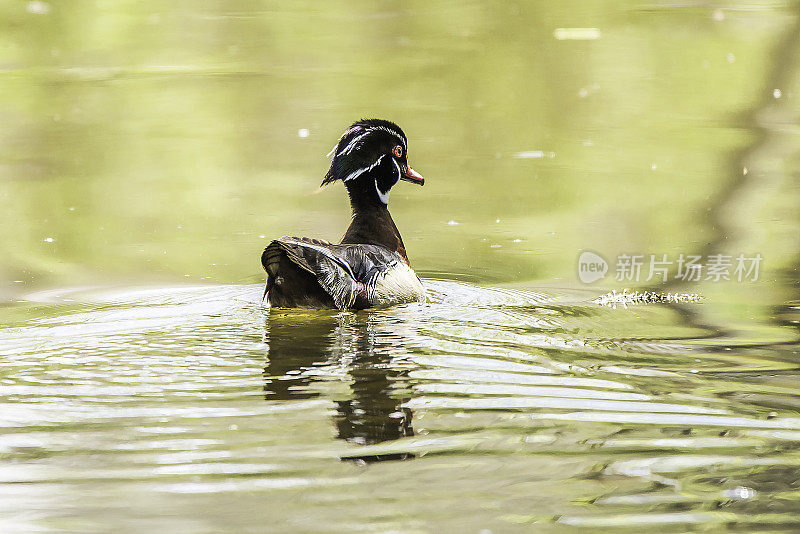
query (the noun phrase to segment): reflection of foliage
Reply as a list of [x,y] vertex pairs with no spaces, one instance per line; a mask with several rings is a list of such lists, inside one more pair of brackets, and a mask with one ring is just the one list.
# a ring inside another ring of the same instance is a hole
[[[344,17],[334,5],[292,3],[265,10],[261,2],[239,1],[197,5],[149,3],[53,5],[47,16],[24,13],[24,4],[1,7],[3,60],[0,153],[4,183],[1,206],[0,276],[40,283],[77,283],[102,270],[108,276],[139,274],[231,281],[261,278],[257,255],[268,237],[292,233],[337,239],[347,224],[346,200],[339,187],[311,197],[326,169],[324,155],[345,125],[362,115],[384,116],[398,121],[410,136],[411,161],[429,180],[421,191],[398,186],[391,205],[417,269],[485,281],[565,278],[572,274],[577,251],[588,246],[612,256],[622,252],[690,252],[713,237],[715,230],[704,217],[709,203],[731,180],[731,156],[755,140],[752,125],[731,121],[757,102],[773,49],[790,15],[786,7],[730,12],[719,22],[701,8],[640,10],[639,5],[554,3],[519,8],[472,5],[455,12],[426,4],[384,11],[365,3],[356,18]],[[741,250],[762,252],[770,269],[781,269],[787,239],[754,242]],[[602,38],[592,41],[555,41],[553,28],[577,25],[602,28]],[[528,150],[554,154],[553,158],[515,159],[512,154]],[[797,198],[784,195],[766,204],[784,212]],[[311,130],[307,140],[297,137],[299,127]]]

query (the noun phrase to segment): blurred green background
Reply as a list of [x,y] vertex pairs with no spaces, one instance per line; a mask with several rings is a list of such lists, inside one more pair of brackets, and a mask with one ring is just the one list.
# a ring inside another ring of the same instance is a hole
[[[761,253],[765,260],[756,294],[768,287],[779,302],[794,294],[798,256],[798,33],[796,4],[783,2],[459,2],[357,3],[222,1],[118,1],[24,2],[0,1],[0,282],[5,296],[34,288],[127,281],[260,282],[259,252],[270,238],[292,233],[338,241],[349,221],[349,207],[341,184],[317,191],[328,164],[324,156],[348,124],[361,117],[389,118],[400,124],[409,136],[410,162],[428,179],[425,188],[397,185],[390,206],[416,268],[423,277],[451,278],[482,283],[519,282],[577,286],[576,259],[582,249],[595,250],[613,262],[617,254]],[[615,286],[612,273],[602,286]]]

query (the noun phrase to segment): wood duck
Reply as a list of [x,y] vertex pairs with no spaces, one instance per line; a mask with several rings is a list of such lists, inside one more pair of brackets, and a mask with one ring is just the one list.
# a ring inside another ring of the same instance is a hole
[[352,221],[339,245],[311,238],[286,236],[271,242],[262,253],[261,262],[268,275],[264,295],[272,307],[331,309],[355,309],[425,301],[425,292],[419,279],[411,268],[401,236],[388,210],[389,191],[400,179],[422,186],[425,179],[410,167],[407,160],[407,139],[400,127],[389,121],[374,119],[357,121],[347,129],[329,154],[331,165],[323,180],[323,186],[341,179],[347,189],[353,214]]

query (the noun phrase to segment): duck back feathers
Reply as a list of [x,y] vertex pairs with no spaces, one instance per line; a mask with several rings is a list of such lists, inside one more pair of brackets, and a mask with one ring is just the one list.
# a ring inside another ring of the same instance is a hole
[[264,293],[272,306],[285,307],[360,309],[372,306],[381,306],[404,302],[424,301],[424,290],[417,276],[400,255],[380,245],[358,244],[335,244],[311,238],[286,236],[269,243],[262,255],[262,264],[267,272],[267,284]]

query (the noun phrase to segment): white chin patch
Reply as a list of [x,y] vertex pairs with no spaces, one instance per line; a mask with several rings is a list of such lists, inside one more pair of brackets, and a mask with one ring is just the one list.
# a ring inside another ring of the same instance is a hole
[[[388,190],[384,193],[380,190],[376,178],[375,185],[376,191],[381,202],[388,205],[389,194],[390,190]],[[395,167],[397,172],[397,179],[396,183],[400,180],[401,176],[401,171],[399,166],[395,159],[391,157],[391,160]]]
[[389,195],[390,191],[384,192],[386,193],[381,192],[376,179],[375,182],[375,188],[379,198],[381,202],[387,205],[388,205]]

